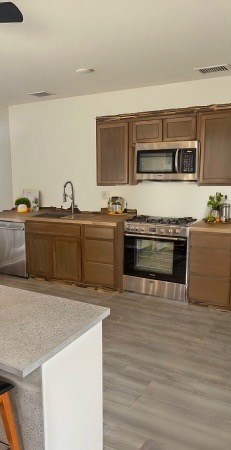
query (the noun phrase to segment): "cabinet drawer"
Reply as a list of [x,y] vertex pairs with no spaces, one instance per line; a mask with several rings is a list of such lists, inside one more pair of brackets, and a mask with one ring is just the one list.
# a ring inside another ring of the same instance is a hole
[[86,262],[84,265],[84,281],[87,283],[94,283],[98,285],[102,285],[112,287],[114,286],[114,267],[113,265],[98,263],[90,262]]
[[108,239],[110,240],[114,239],[114,228],[110,227],[105,227],[89,226],[85,226],[84,229],[84,233],[86,238],[101,239],[107,240]]
[[36,221],[31,222],[27,221],[29,222],[26,222],[26,231],[34,233],[41,233],[45,234],[72,236],[79,237],[81,234],[81,229],[80,225],[60,223],[54,222],[45,222],[41,221],[35,222]]
[[[226,235],[222,235],[217,233],[207,233],[191,232],[190,235],[190,246],[195,247],[199,247],[223,249],[230,250],[230,243],[231,239],[230,236]],[[215,225],[210,225],[213,226],[217,226]]]
[[214,305],[223,306],[229,306],[230,288],[230,278],[214,278],[191,275],[189,285],[189,299],[199,301],[203,303]]
[[231,253],[223,250],[213,249],[215,250],[202,248],[202,249],[195,247],[191,247],[189,257],[189,268],[191,273],[197,273],[202,275],[211,276],[218,276],[229,277],[230,275]]
[[86,261],[97,262],[112,264],[113,264],[114,260],[114,242],[112,241],[92,240],[91,239],[87,240],[86,238],[84,245],[84,253],[85,259]]

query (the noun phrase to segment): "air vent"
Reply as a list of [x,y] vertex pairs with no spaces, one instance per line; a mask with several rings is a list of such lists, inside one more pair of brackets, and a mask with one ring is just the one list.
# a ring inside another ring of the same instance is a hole
[[38,91],[40,92],[29,93],[28,95],[34,96],[37,97],[45,97],[53,95],[58,95],[56,94],[51,92],[43,91]]
[[193,70],[199,71],[200,73],[205,74],[221,72],[224,72],[230,70],[230,68],[229,64],[225,64],[223,65],[215,66],[211,66],[199,68],[194,68]]

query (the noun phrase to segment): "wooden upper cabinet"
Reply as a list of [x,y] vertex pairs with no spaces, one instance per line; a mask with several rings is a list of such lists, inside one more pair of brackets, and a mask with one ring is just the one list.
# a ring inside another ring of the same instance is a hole
[[196,139],[196,116],[190,116],[186,117],[179,117],[163,118],[163,141],[173,141],[192,140]]
[[113,123],[97,124],[97,185],[111,185],[128,184],[128,166],[129,144],[129,122],[124,122],[118,121]]
[[133,143],[141,142],[145,142],[156,141],[154,142],[162,141],[162,120],[160,119],[154,119],[150,120],[144,120],[134,121],[133,124]]
[[201,161],[200,180],[200,184],[211,185],[231,185],[231,111],[226,112],[214,112],[206,114],[202,114],[200,117],[200,129],[199,138],[201,142]]

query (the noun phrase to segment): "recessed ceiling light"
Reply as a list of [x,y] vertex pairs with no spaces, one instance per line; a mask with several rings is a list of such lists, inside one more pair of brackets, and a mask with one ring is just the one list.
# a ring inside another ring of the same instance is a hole
[[94,72],[94,69],[90,68],[80,68],[76,70],[76,73],[82,74],[86,74],[89,73]]

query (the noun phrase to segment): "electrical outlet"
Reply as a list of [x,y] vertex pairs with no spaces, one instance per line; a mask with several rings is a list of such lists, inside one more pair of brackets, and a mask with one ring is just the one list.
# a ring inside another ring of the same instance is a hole
[[102,191],[102,199],[107,200],[110,198],[110,192],[108,191]]

